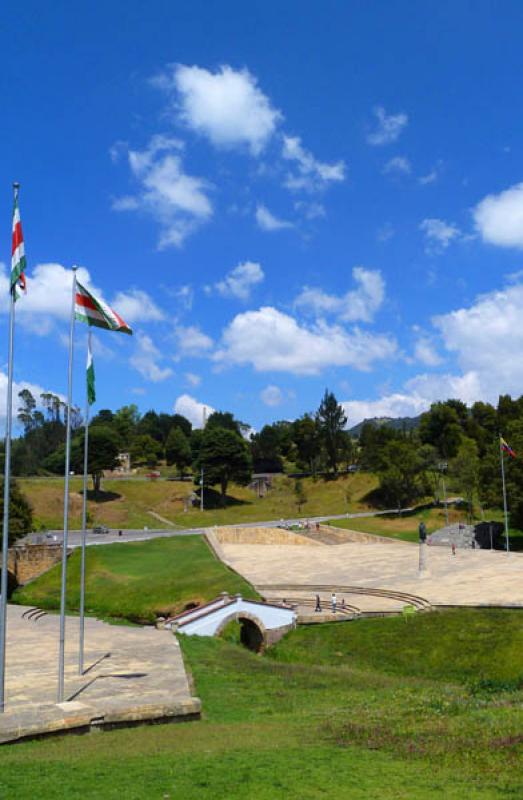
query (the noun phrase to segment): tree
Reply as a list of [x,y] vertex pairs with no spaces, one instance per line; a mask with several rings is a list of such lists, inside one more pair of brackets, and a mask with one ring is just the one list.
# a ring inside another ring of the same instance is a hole
[[461,488],[468,506],[469,520],[473,520],[473,509],[474,497],[478,488],[479,478],[479,468],[480,464],[478,456],[478,450],[476,442],[472,439],[464,438],[459,448],[457,455],[450,463],[450,467],[449,472],[454,478],[457,485]]
[[251,449],[255,472],[281,472],[283,468],[282,461],[280,455],[280,437],[279,432],[273,425],[265,425],[259,433],[255,434],[251,437]]
[[336,474],[337,468],[342,441],[342,435],[347,422],[347,417],[342,406],[337,401],[335,395],[326,389],[316,416],[321,437],[326,451],[328,463]]
[[193,468],[195,479],[199,480],[201,465],[204,470],[204,486],[220,485],[222,504],[225,505],[227,488],[230,480],[242,485],[247,485],[251,479],[252,473],[252,462],[247,443],[242,437],[233,431],[218,427],[205,428],[202,438],[199,453],[199,457]]
[[307,413],[293,423],[292,434],[297,453],[298,467],[310,470],[314,475],[321,455],[321,436],[318,421]]
[[36,407],[36,401],[31,392],[27,389],[22,389],[18,394],[21,404],[18,411],[17,417],[20,423],[23,425],[25,435],[33,428],[35,423],[34,414]]
[[458,451],[463,434],[459,416],[455,406],[456,400],[452,404],[440,402],[432,404],[430,410],[422,415],[419,428],[419,436],[422,442],[433,445],[437,450],[440,457],[445,460],[455,457]]
[[416,444],[406,439],[397,439],[389,442],[384,449],[382,457],[382,466],[379,472],[381,494],[385,503],[393,505],[399,509],[409,504],[423,493],[421,478],[424,466],[423,461],[419,454]]
[[[31,532],[33,528],[33,521],[32,508],[29,502],[18,486],[17,482],[11,479],[10,485],[9,502],[9,545],[11,545],[19,538]],[[3,531],[4,491],[4,482],[0,479],[0,530]]]
[[214,411],[209,417],[206,422],[206,429],[218,427],[229,430],[241,435],[244,430],[248,430],[250,426],[235,419],[232,413],[228,412]]
[[[88,472],[92,478],[94,492],[99,493],[104,470],[114,470],[119,464],[119,442],[117,434],[108,427],[97,426],[93,428],[89,427],[88,454]],[[76,472],[82,475],[84,466],[84,431],[82,430],[75,438],[71,447],[71,468]],[[59,472],[64,470],[64,447],[59,454],[60,466]],[[55,465],[57,454],[55,454]]]
[[301,480],[297,479],[294,484],[294,490],[295,500],[299,514],[301,513],[301,509],[304,504],[306,504],[308,499]]
[[130,447],[130,455],[133,463],[144,464],[150,467],[155,467],[161,454],[162,446],[152,436],[145,434],[136,436]]
[[114,415],[113,426],[120,438],[122,448],[130,449],[140,417],[138,407],[134,404],[121,407]]
[[173,427],[169,433],[166,444],[166,458],[168,466],[174,464],[182,475],[185,468],[191,464],[192,457],[190,444],[189,441],[181,429],[177,427]]

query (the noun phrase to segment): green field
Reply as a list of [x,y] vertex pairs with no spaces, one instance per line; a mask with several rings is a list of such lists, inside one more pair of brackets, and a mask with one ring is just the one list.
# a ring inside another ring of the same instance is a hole
[[[201,513],[196,507],[184,512],[184,499],[195,489],[191,482],[135,479],[103,480],[103,492],[97,501],[89,494],[88,509],[91,525],[104,524],[112,528],[170,528],[172,524],[184,527],[194,527],[295,517],[299,515],[294,496],[294,481],[284,476],[274,478],[273,487],[264,498],[258,498],[255,491],[234,485],[230,485],[227,508],[219,508],[216,493],[208,490],[206,502],[215,507]],[[364,497],[378,485],[377,477],[364,473],[341,476],[336,480],[304,479],[303,484],[307,500],[300,513],[302,517],[366,510],[370,507]],[[18,482],[32,505],[36,529],[43,527],[51,529],[63,528],[63,480],[58,478],[22,478]],[[70,509],[70,524],[73,529],[81,528],[82,486],[80,478],[73,478],[71,482]],[[163,522],[153,515],[151,511],[169,521]],[[347,505],[347,491],[350,495]]]
[[[280,800],[369,800],[444,800],[517,800],[523,796],[523,692],[519,689],[523,660],[522,616],[517,612],[465,611],[421,615],[409,620],[368,620],[298,629],[263,657],[221,640],[182,637],[182,646],[205,710],[201,722],[155,726],[28,742],[0,750],[1,797],[28,800],[39,797],[49,800],[120,800]],[[453,665],[457,653],[468,652],[466,667]]]
[[[189,603],[201,603],[214,598],[222,591],[249,597],[258,597],[250,585],[216,558],[202,536],[187,536],[132,543],[105,545],[86,548],[86,596],[85,601],[87,613],[106,618],[122,618],[137,622],[153,622],[156,616],[166,616],[180,611]],[[58,610],[60,603],[60,590],[61,566],[58,565],[27,585],[16,590],[10,602]],[[79,605],[80,551],[76,548],[68,562],[67,602],[69,610],[78,611]]]
[[[411,514],[400,515],[396,514],[381,515],[374,517],[330,520],[328,524],[337,527],[409,541],[417,542],[419,538],[418,528],[420,521],[424,521],[429,534],[446,525],[445,511],[440,508],[430,508]],[[467,520],[465,511],[454,508],[449,508],[449,524]]]

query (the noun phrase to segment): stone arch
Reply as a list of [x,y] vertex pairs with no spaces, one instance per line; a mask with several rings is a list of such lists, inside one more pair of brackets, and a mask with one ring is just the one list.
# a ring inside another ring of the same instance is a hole
[[242,644],[249,649],[255,652],[261,652],[268,644],[267,631],[263,623],[258,617],[247,611],[239,611],[230,614],[226,618],[222,620],[215,633],[217,637],[230,622],[235,621],[240,622],[240,639]]

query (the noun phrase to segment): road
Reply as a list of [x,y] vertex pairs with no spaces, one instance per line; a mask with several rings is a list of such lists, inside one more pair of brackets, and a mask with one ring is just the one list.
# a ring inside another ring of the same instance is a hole
[[[214,526],[205,527],[168,529],[122,529],[120,534],[119,529],[112,529],[106,534],[93,534],[91,529],[87,531],[87,546],[94,546],[104,544],[138,541],[145,541],[153,539],[181,536],[202,535]],[[328,515],[312,517],[303,517],[291,519],[287,518],[283,521],[287,527],[301,523],[307,520],[312,524],[325,522],[338,519],[354,519],[399,513],[397,509],[388,509],[388,510],[364,512],[336,515]],[[61,543],[63,539],[63,530],[54,530],[46,534],[31,534],[18,541],[22,543],[43,543],[47,542]],[[233,523],[228,527],[276,527],[282,524],[282,520],[276,520]],[[69,532],[68,543],[70,547],[75,548],[81,546],[82,532],[77,530]],[[401,509],[402,513],[415,511],[412,507]],[[455,502],[461,498],[452,498],[448,503]]]

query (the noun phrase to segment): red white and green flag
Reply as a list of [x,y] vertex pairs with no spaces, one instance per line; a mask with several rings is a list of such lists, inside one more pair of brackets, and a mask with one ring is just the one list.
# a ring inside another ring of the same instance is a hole
[[19,294],[18,290],[26,291],[26,280],[25,275],[26,263],[23,234],[21,223],[17,192],[15,191],[12,228],[12,249],[11,268],[10,289],[14,294],[15,300]]
[[95,384],[95,375],[92,354],[91,335],[89,330],[87,353],[87,367],[86,371],[87,391],[87,401],[89,405],[93,405],[96,401]]
[[89,325],[117,332],[120,332],[132,335],[132,330],[128,324],[107,304],[102,300],[97,298],[81,285],[78,281],[76,287],[75,308],[75,315],[76,319]]

